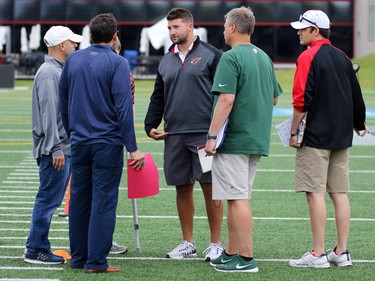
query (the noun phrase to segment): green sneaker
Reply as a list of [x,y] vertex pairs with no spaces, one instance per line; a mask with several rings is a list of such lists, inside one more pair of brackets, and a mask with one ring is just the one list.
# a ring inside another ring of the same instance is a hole
[[227,263],[215,266],[215,270],[217,271],[224,272],[257,272],[259,271],[257,265],[256,267],[256,263],[255,259],[252,260],[248,262],[243,259],[238,255],[237,255],[228,262]]
[[215,259],[213,259],[210,261],[210,265],[216,267],[214,266],[226,264],[227,263],[237,256],[238,255],[230,255],[230,256],[225,253],[225,251],[223,251],[220,256]]

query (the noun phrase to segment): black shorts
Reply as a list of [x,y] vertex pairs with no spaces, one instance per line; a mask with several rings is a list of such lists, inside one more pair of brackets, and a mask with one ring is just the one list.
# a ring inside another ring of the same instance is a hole
[[188,134],[182,134],[170,135],[165,139],[164,156],[164,172],[167,184],[170,185],[182,185],[191,184],[197,181],[204,183],[212,183],[211,172],[203,173],[200,164],[198,157],[197,148],[198,146],[205,145],[207,138],[207,134],[199,133],[190,133]]

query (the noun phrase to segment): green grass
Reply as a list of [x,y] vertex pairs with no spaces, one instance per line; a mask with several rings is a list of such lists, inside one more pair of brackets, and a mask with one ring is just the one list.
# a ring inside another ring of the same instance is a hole
[[[161,169],[160,174],[160,194],[153,197],[137,200],[140,225],[140,233],[142,253],[135,252],[135,236],[133,228],[131,201],[127,199],[126,186],[126,171],[121,182],[118,215],[114,240],[129,247],[129,254],[110,256],[110,264],[123,266],[123,273],[108,275],[89,275],[80,270],[71,270],[67,264],[53,267],[26,265],[22,259],[25,241],[28,234],[30,216],[38,183],[37,167],[31,155],[31,89],[32,81],[16,81],[16,87],[26,87],[13,90],[0,90],[0,257],[0,278],[12,279],[49,279],[69,281],[74,280],[173,280],[279,280],[373,280],[375,275],[374,245],[375,221],[374,202],[375,196],[374,181],[375,165],[374,146],[356,146],[351,149],[351,191],[349,195],[352,206],[352,217],[349,249],[355,261],[353,268],[331,268],[326,270],[296,269],[288,267],[288,260],[299,257],[305,252],[311,249],[311,237],[308,216],[308,208],[304,194],[297,194],[293,192],[294,149],[282,147],[274,129],[272,132],[271,157],[262,158],[254,184],[253,198],[251,200],[254,218],[254,254],[258,262],[260,272],[256,274],[226,274],[215,272],[213,268],[201,260],[177,261],[161,259],[165,254],[181,241],[181,233],[175,205],[175,192],[173,187],[167,187]],[[136,80],[136,131],[140,149],[144,152],[151,152],[159,168],[162,168],[162,158],[163,144],[149,139],[145,136],[142,124],[154,82]],[[195,196],[197,217],[194,227],[194,235],[199,258],[209,242],[209,234],[202,193],[197,186]],[[52,223],[50,237],[54,249],[60,248],[69,249],[67,219],[55,216]],[[280,97],[279,106],[290,108],[292,71],[277,71],[278,80],[286,92]],[[327,200],[328,219],[327,224],[326,247],[333,248],[336,238],[332,204]],[[364,96],[369,109],[375,109],[375,84],[366,85],[361,86],[365,89]],[[368,81],[374,83],[365,63],[369,58],[361,63],[361,82]],[[227,241],[226,225],[224,220],[222,235],[223,243]],[[287,117],[274,117],[273,124],[281,123]],[[375,119],[370,117],[366,122],[375,129]]]

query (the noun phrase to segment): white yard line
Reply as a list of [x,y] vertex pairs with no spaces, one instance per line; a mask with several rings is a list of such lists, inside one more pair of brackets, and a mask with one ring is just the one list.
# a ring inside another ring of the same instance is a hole
[[[261,220],[276,221],[274,220],[283,221],[307,221],[310,219],[307,217],[303,218],[295,217],[253,217],[254,220]],[[179,216],[164,216],[158,215],[152,216],[144,215],[140,215],[137,217],[144,219],[179,219]],[[0,223],[17,224],[30,224],[30,220],[0,220]],[[351,218],[351,221],[362,222],[374,222],[375,218]],[[56,218],[50,223],[55,224],[68,224],[68,219],[62,218],[64,220],[56,220]],[[116,218],[121,219],[133,219],[133,215],[117,215]],[[194,220],[207,220],[207,216],[194,216]],[[334,221],[336,218],[327,218],[327,221]],[[226,217],[223,218],[226,219]],[[31,214],[30,217],[31,219]]]
[[[46,271],[44,270],[51,271],[63,271],[64,269],[65,268],[57,267],[26,267],[28,266],[20,267],[4,266],[0,266],[0,270],[24,270],[28,271],[35,270],[41,270]],[[36,279],[35,280],[60,280],[58,279]],[[31,279],[24,279],[25,281],[34,280],[35,279]],[[14,280],[12,279],[0,279],[1,280]],[[21,279],[14,279],[17,280],[23,280]]]
[[[175,259],[169,259],[162,257],[118,257],[108,256],[109,261],[110,260],[145,260],[166,261],[179,261]],[[257,259],[257,261],[264,262],[287,262],[291,260],[291,259],[286,258],[278,259],[274,259],[270,258],[272,259]],[[23,257],[21,256],[0,256],[0,259],[23,259]],[[354,264],[355,263],[375,263],[375,260],[352,260]],[[182,262],[195,261],[203,261],[203,258],[188,258],[190,259],[184,259],[180,261]]]

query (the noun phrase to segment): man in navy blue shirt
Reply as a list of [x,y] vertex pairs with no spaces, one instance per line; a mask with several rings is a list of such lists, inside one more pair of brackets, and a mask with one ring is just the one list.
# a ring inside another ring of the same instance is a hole
[[135,137],[133,115],[129,65],[125,58],[118,55],[113,48],[117,40],[117,21],[112,14],[100,14],[93,18],[90,23],[91,40],[95,43],[86,49],[77,51],[77,55],[68,57],[61,76],[60,85],[60,108],[65,129],[70,137],[72,153],[72,179],[69,221],[69,232],[72,268],[85,268],[88,273],[113,272],[120,272],[121,268],[108,265],[107,256],[112,244],[112,239],[115,225],[118,196],[118,190],[123,168],[124,144],[133,160],[129,168],[138,169],[142,168],[144,156],[138,149]]

